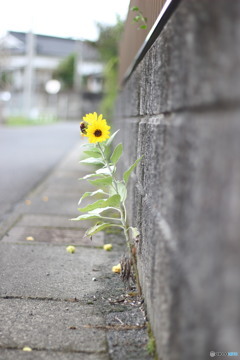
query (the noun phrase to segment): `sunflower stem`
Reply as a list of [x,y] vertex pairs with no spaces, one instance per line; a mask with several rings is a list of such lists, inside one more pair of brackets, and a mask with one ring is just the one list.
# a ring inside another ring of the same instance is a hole
[[104,162],[107,167],[109,172],[112,177],[113,181],[113,185],[114,185],[113,187],[117,194],[119,195],[116,179],[115,179],[113,171],[112,171],[108,162],[106,158],[103,150],[100,144],[101,143],[97,143],[98,146],[102,156]]
[[[122,228],[123,228],[127,246],[129,250],[134,273],[136,281],[136,283],[139,295],[141,295],[142,294],[140,282],[138,273],[136,256],[135,255],[133,251],[134,246],[131,243],[128,231],[129,227],[127,225],[127,213],[124,201],[121,201],[120,209],[121,219],[117,219],[122,222]],[[119,194],[117,183],[117,179],[116,181],[114,174],[114,171],[112,171],[107,159],[106,158],[103,150],[100,143],[96,143],[101,153],[102,157],[103,160],[113,180],[113,184],[112,186],[118,196]]]

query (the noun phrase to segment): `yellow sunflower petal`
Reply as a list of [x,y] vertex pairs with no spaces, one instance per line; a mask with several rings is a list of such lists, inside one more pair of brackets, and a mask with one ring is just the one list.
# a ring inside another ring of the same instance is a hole
[[84,121],[90,124],[91,124],[96,121],[104,121],[106,124],[106,120],[104,118],[103,120],[103,115],[101,114],[98,115],[95,111],[94,113],[90,113],[85,115],[83,118]]
[[86,114],[83,118],[84,121],[88,123],[92,123],[97,120],[97,116],[96,115],[98,114],[94,113],[88,113],[90,114]]

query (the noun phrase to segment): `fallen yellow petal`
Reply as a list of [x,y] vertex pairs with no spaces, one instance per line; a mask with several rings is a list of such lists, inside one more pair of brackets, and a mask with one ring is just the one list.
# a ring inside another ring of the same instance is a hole
[[112,272],[116,273],[120,273],[121,271],[121,264],[120,263],[117,265],[112,267]]
[[67,247],[66,250],[67,252],[71,253],[75,253],[76,248],[74,247],[76,246],[71,246],[71,245]]
[[27,236],[26,239],[28,241],[34,241],[34,237],[30,236]]
[[27,205],[31,205],[31,200],[27,199],[25,201],[26,206]]
[[42,201],[47,202],[48,202],[48,196],[43,196],[42,199]]
[[31,347],[26,346],[21,350],[24,351],[28,351],[29,352],[33,350],[30,348]]
[[112,244],[105,244],[104,246],[103,244],[103,249],[107,251],[111,251],[112,249]]

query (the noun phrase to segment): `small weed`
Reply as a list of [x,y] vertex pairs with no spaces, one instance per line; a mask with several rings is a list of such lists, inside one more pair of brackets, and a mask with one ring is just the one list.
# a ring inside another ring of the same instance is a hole
[[147,345],[146,344],[146,349],[149,354],[149,355],[154,356],[154,359],[157,359],[156,346],[156,344],[154,336],[151,329],[150,323],[147,323],[147,327],[149,339]]
[[155,354],[156,347],[155,340],[154,338],[149,338],[147,345],[147,351],[150,355],[154,356]]

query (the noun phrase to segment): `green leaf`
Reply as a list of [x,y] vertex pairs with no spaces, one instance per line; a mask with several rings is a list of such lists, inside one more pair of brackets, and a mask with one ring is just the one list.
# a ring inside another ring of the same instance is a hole
[[92,219],[101,219],[101,216],[97,214],[84,214],[82,215],[81,215],[75,218],[70,219],[73,221],[89,220]]
[[93,177],[100,177],[105,175],[99,174],[95,174],[97,173],[93,174],[89,174],[84,176],[85,177],[79,178],[77,179],[79,180],[86,180]]
[[124,173],[123,178],[125,182],[126,183],[127,183],[130,176],[132,172],[141,160],[143,157],[142,155],[140,158],[136,160],[132,166],[126,171]]
[[117,182],[117,184],[118,192],[121,198],[121,200],[123,203],[126,199],[127,195],[127,189],[124,183],[121,182]]
[[[111,175],[111,174],[108,168],[107,167],[103,167],[103,168],[96,170],[96,174]],[[114,169],[114,166],[110,166],[111,171],[115,170]]]
[[115,137],[119,131],[118,129],[117,131],[112,134],[110,138],[106,141],[106,146],[109,146],[112,142]]
[[146,29],[147,27],[147,25],[142,25],[141,24],[140,29]]
[[84,151],[84,153],[94,158],[100,158],[101,156],[101,155],[98,151],[94,151],[90,150],[92,151],[86,150],[88,151]]
[[99,194],[104,194],[106,193],[102,190],[101,189],[97,190],[93,192],[85,192],[80,199],[78,203],[79,206],[80,204],[81,203],[83,199],[86,199],[84,198],[91,196],[89,197]]
[[99,208],[114,207],[118,208],[120,204],[120,196],[117,194],[116,194],[106,199],[99,200],[83,208],[79,208],[78,210],[82,212],[86,212],[94,210]]
[[[99,215],[106,211],[110,210],[114,210],[118,212],[119,214],[120,212],[119,208],[114,207],[110,206],[109,206],[104,208],[100,208],[87,212],[90,214],[95,215]],[[116,219],[118,219],[117,217]]]
[[85,148],[90,147],[94,146],[92,145],[94,144],[84,143],[80,145],[80,148]]
[[111,147],[109,146],[105,146],[104,153],[105,158],[108,160],[111,154]]
[[98,149],[95,144],[85,143],[83,144],[82,144],[79,146],[85,150],[82,151],[88,150],[95,151],[97,149],[98,151]]
[[86,231],[85,236],[91,236],[104,229],[108,227],[115,226],[121,227],[120,225],[105,223],[98,223],[100,222],[97,223],[92,227]]
[[118,144],[114,150],[112,155],[110,159],[111,163],[116,164],[120,158],[122,154],[123,150],[123,147],[121,143],[119,144]]
[[[100,179],[90,180],[89,181],[90,183],[94,185],[101,186],[107,186],[112,184],[112,180],[113,180],[112,176],[107,176]],[[97,175],[100,176],[100,174]]]
[[135,22],[136,22],[140,21],[141,17],[141,16],[138,15],[134,17],[133,20]]
[[92,158],[88,158],[80,161],[80,163],[91,164],[104,164],[104,162],[102,160],[91,157]]
[[110,196],[112,196],[118,193],[116,191],[115,188],[111,187],[109,187],[108,191]]
[[136,6],[134,6],[129,10],[134,11],[139,11],[139,8]]

